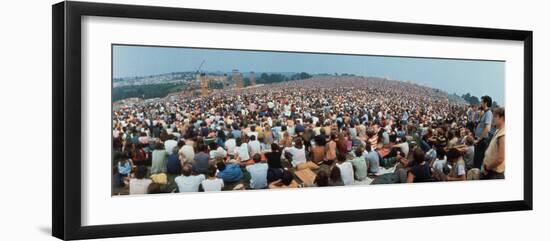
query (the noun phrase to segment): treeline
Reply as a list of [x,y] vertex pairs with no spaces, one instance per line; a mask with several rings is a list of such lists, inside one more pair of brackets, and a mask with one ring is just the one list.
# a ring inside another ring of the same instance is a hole
[[129,86],[119,87],[113,88],[112,97],[114,102],[123,99],[136,97],[145,99],[154,98],[165,97],[170,93],[184,90],[183,84],[179,83],[168,83],[164,84],[157,84],[145,85]]
[[[266,84],[277,83],[295,80],[307,79],[312,77],[313,76],[305,72],[300,72],[302,73],[297,73],[290,76],[278,73],[273,73],[269,74],[267,73],[263,73],[259,76],[256,77],[256,84]],[[246,86],[250,85],[250,79],[247,77],[243,79],[245,87]]]

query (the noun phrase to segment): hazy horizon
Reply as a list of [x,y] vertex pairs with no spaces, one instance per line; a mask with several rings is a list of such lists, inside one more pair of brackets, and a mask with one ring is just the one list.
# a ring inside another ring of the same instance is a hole
[[251,72],[306,72],[311,74],[334,73],[340,74],[345,73],[373,77],[386,77],[394,80],[407,81],[443,90],[451,94],[455,93],[459,95],[469,93],[476,96],[488,95],[500,104],[504,104],[504,68],[506,64],[502,61],[480,60],[467,60],[408,57],[375,56],[365,55],[349,55],[326,53],[306,53],[239,50],[211,49],[176,47],[162,47],[113,45],[113,78],[145,76],[178,72],[196,71],[203,60],[205,61],[200,71],[217,72],[215,71],[229,72],[234,69],[239,69],[242,73]]

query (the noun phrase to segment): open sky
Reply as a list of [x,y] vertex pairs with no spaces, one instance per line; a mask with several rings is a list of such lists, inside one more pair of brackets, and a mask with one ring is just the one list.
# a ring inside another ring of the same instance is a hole
[[113,78],[151,75],[182,71],[195,71],[204,59],[203,71],[218,71],[229,72],[234,69],[238,69],[242,72],[306,72],[311,74],[324,73],[346,73],[367,76],[386,77],[391,79],[408,81],[444,90],[450,93],[456,93],[460,95],[467,93],[477,96],[488,95],[500,104],[504,104],[504,78],[505,62],[499,61],[443,59],[357,55],[323,54],[280,52],[208,49],[163,47],[134,46],[114,45],[113,50]]

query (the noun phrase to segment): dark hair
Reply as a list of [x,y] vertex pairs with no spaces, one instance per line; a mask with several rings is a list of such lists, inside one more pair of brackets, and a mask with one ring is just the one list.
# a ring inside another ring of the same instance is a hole
[[192,172],[192,166],[189,164],[185,164],[182,168],[182,174],[185,176],[190,176]]
[[495,108],[493,111],[494,115],[496,115],[504,119],[505,119],[505,109],[503,108]]
[[365,147],[365,148],[367,152],[371,152],[372,151],[372,147],[368,142]]
[[222,161],[220,161],[216,163],[217,169],[220,171],[224,171],[226,167],[225,163]]
[[257,153],[253,155],[252,159],[253,159],[255,163],[259,163],[261,160],[261,158],[260,154]]
[[460,151],[458,149],[454,148],[450,149],[447,153],[447,156],[448,160],[454,160],[458,159],[461,155]]
[[419,164],[425,161],[425,155],[424,151],[420,148],[416,148],[413,153],[413,159],[416,164]]
[[207,150],[208,150],[206,145],[204,144],[199,144],[197,148],[199,152],[207,152]]
[[145,178],[145,177],[147,173],[147,168],[144,166],[138,166],[135,173],[135,177],[138,179],[142,179]]
[[339,153],[338,155],[337,153],[337,158],[338,162],[345,162],[346,160],[346,155],[344,154]]
[[271,151],[274,152],[278,152],[280,149],[279,145],[276,143],[272,143],[271,146]]
[[293,176],[291,172],[287,170],[284,170],[282,174],[281,182],[286,186],[290,185],[291,184],[293,180]]
[[208,176],[211,177],[215,177],[216,175],[217,170],[216,166],[212,165],[210,165],[208,169]]
[[356,148],[355,151],[355,156],[358,157],[362,156],[362,155],[364,151],[362,146],[360,146]]
[[319,187],[328,186],[329,175],[328,175],[327,171],[322,170],[318,172],[315,178],[314,183],[315,184]]
[[212,142],[210,143],[209,144],[210,150],[216,150],[218,148],[218,144],[216,142]]
[[301,149],[303,146],[303,142],[301,138],[297,138],[295,142],[295,147]]
[[340,168],[337,166],[333,166],[330,173],[330,180],[331,180],[335,182],[341,182],[342,180]]
[[442,159],[445,157],[446,153],[447,152],[443,149],[445,148],[440,147],[436,149],[436,154],[437,158],[441,160]]
[[481,100],[486,103],[487,107],[489,107],[489,109],[492,105],[492,99],[491,97],[486,95],[487,96],[483,96],[482,95]]
[[256,139],[256,137],[257,136],[254,135],[250,136],[250,140],[253,141],[257,140]]
[[147,189],[147,194],[157,194],[162,193],[161,186],[160,184],[156,183],[155,184],[154,182],[150,184]]

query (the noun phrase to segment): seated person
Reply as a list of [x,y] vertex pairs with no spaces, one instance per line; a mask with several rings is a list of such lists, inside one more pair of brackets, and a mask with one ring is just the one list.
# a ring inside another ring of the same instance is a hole
[[299,187],[299,184],[293,179],[293,175],[290,171],[286,170],[283,173],[282,178],[269,184],[269,189],[284,188],[295,188]]
[[225,183],[232,183],[239,182],[241,179],[243,175],[242,171],[239,164],[230,162],[226,163],[222,161],[224,160],[221,160],[217,161],[216,166],[218,170],[217,177],[221,178]]
[[192,173],[192,166],[188,164],[185,164],[182,168],[182,175],[178,176],[174,180],[178,187],[178,189],[180,193],[189,192],[197,192],[199,191],[199,187],[202,181],[206,179],[204,175],[202,174],[195,175],[191,175]]
[[432,181],[431,169],[430,168],[429,164],[426,162],[425,157],[425,153],[420,148],[416,148],[413,152],[413,160],[414,164],[413,165],[409,170],[407,174],[407,183],[420,182],[427,182]]
[[202,181],[201,183],[202,187],[205,192],[212,191],[221,191],[224,185],[224,181],[220,178],[216,177],[217,170],[216,166],[211,165],[209,168],[208,173],[208,177],[207,179]]
[[262,163],[260,154],[255,154],[253,157],[254,164],[252,165],[247,166],[246,169],[250,174],[250,188],[255,189],[261,189],[267,187],[267,173],[268,167],[267,163]]
[[356,157],[351,160],[350,161],[353,167],[354,176],[356,180],[361,181],[363,181],[367,176],[367,164],[364,156],[363,155],[363,148],[359,145],[354,152]]
[[338,154],[337,157],[338,161],[335,165],[340,169],[342,180],[344,185],[350,185],[354,183],[354,173],[352,164],[347,159],[346,155],[340,154]]
[[447,154],[447,160],[451,163],[452,167],[450,172],[446,180],[449,181],[462,181],[466,180],[466,167],[463,159],[459,150],[455,148],[451,148]]
[[151,179],[145,177],[147,174],[147,168],[144,166],[138,166],[136,170],[135,177],[136,178],[131,178],[129,182],[129,193],[130,195],[141,194],[147,194],[148,192],[148,188],[152,181]]

